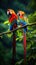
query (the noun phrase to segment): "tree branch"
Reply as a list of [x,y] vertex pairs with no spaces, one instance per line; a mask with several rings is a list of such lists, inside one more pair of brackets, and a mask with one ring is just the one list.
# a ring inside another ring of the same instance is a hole
[[12,30],[13,31],[5,32],[0,33],[0,36],[4,34],[8,34],[12,33],[12,32],[22,28],[25,28],[27,26],[31,26],[36,25],[36,21],[35,23],[30,23],[30,24],[18,27],[17,28]]

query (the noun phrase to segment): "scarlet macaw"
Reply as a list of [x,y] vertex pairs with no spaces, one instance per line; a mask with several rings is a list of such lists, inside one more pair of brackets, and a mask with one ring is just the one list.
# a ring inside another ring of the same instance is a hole
[[[10,30],[12,30],[16,28],[17,26],[17,16],[14,10],[10,9],[8,9],[7,12],[7,14],[11,15],[9,17],[10,26]],[[13,33],[13,45],[12,43],[13,47],[13,55],[12,58],[13,56],[12,60],[12,64],[15,65],[15,61],[16,49],[16,39],[15,30]]]
[[17,26],[17,16],[14,10],[10,9],[9,10],[8,8],[7,13],[9,16],[9,17],[10,29],[11,30],[14,28],[12,27],[16,28]]
[[[17,13],[19,22],[17,22],[18,25],[22,25],[22,26],[27,24],[26,20],[25,22],[25,16],[24,18],[25,12],[21,11],[20,11]],[[27,27],[25,27],[24,30],[25,33],[27,31]]]
[[[21,11],[18,11],[17,16],[18,14],[18,21],[19,19],[18,25],[22,25],[22,26],[27,24],[27,21],[25,21],[25,17],[23,16],[25,16],[25,12]],[[24,59],[26,62],[26,34],[27,28],[26,26],[23,30],[23,41],[24,53]]]

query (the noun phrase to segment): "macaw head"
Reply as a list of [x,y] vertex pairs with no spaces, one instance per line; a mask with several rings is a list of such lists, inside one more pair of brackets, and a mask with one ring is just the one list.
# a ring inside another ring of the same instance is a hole
[[15,20],[17,20],[17,15],[14,10],[10,9],[7,10],[7,14],[9,17],[9,22],[11,22]]
[[18,17],[22,18],[20,19],[24,18],[25,12],[21,11],[18,11],[17,16],[18,14]]
[[7,12],[8,16],[10,13],[10,15],[15,14],[15,11],[11,9],[8,9]]
[[19,18],[23,20],[28,22],[28,19],[25,12],[23,11],[18,11],[17,15],[18,17]]

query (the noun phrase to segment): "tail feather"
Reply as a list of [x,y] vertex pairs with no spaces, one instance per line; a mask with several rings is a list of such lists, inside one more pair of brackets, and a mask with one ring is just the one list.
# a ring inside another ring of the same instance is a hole
[[24,52],[24,61],[26,61],[26,33],[22,34],[24,35],[23,40]]

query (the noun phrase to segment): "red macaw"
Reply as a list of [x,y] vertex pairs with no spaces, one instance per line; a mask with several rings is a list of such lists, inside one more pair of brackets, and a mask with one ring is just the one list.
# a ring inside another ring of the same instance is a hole
[[[9,17],[10,26],[10,30],[12,30],[16,28],[17,26],[17,16],[14,10],[10,9],[8,9],[7,12],[7,14],[11,15]],[[12,55],[13,58],[12,59],[13,65],[15,65],[15,61],[16,49],[16,39],[15,30],[13,33],[13,57]]]
[[11,31],[14,25],[14,29],[15,28],[17,27],[16,23],[17,25],[17,21],[14,20],[17,20],[17,16],[14,10],[10,9],[8,9],[7,12],[8,15],[11,15],[9,17],[9,21],[11,25],[10,28]]
[[[27,24],[25,21],[24,14],[25,16],[25,12],[21,11],[17,11],[19,12],[17,13],[19,22],[18,24],[22,25],[22,26]],[[23,41],[24,53],[24,61],[26,61],[26,34],[27,28],[26,26],[23,30]]]

